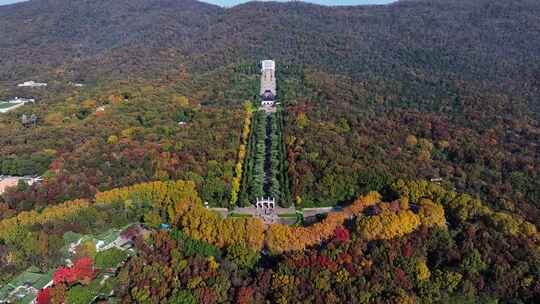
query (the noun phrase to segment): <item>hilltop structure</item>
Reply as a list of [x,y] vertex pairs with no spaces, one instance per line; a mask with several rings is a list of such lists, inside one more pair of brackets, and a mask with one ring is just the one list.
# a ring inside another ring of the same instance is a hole
[[276,85],[275,70],[276,64],[275,66],[275,61],[271,60],[263,60],[261,63],[262,67],[261,68],[261,83],[260,88],[261,104],[264,108],[264,106],[270,106],[274,105],[276,97]]

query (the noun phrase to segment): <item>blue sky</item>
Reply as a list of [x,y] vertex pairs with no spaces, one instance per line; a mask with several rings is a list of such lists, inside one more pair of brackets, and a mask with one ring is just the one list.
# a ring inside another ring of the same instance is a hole
[[[393,0],[309,0],[305,2],[310,2],[319,4],[332,5],[349,5],[370,4],[385,4],[390,3],[395,1]],[[245,2],[248,2],[244,0],[204,0],[202,1],[220,5],[230,6]],[[0,0],[0,5],[10,4],[12,3],[24,1],[25,0]]]

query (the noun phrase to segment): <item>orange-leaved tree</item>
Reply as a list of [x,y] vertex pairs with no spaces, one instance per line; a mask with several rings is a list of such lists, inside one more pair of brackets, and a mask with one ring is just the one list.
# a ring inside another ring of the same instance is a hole
[[371,192],[366,195],[360,197],[349,206],[338,212],[329,213],[324,220],[309,227],[291,227],[279,224],[269,225],[267,233],[267,246],[271,253],[279,253],[289,251],[302,250],[309,246],[317,244],[324,240],[329,239],[335,235],[336,228],[341,227],[346,220],[354,217],[361,213],[365,208],[375,204],[380,201],[381,197],[379,193],[375,192]]

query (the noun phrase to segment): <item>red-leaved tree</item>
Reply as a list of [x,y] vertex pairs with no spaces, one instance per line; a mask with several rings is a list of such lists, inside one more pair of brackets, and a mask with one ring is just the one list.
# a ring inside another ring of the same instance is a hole
[[69,268],[63,267],[65,266],[60,266],[58,270],[53,274],[53,278],[54,284],[60,284],[64,283],[68,284],[72,284],[78,281],[89,281],[95,276],[92,259],[88,257],[84,257],[76,261],[75,262],[73,267]]
[[61,266],[54,272],[53,277],[53,281],[55,285],[65,283],[70,284],[76,281],[76,279],[74,275],[74,273],[71,268],[67,268],[63,266]]
[[238,292],[237,297],[237,303],[242,304],[247,304],[251,302],[253,298],[254,290],[252,287],[241,287]]
[[37,304],[51,304],[51,299],[50,292],[49,288],[45,288],[40,291],[37,296],[36,301]]
[[345,242],[349,240],[350,238],[350,234],[348,230],[342,227],[337,227],[335,230],[335,235],[338,240],[342,242]]

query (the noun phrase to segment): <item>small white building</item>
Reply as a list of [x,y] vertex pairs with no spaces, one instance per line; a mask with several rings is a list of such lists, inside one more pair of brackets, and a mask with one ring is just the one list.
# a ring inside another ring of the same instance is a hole
[[0,194],[2,194],[10,187],[15,187],[19,184],[18,183],[20,180],[25,181],[28,185],[32,185],[35,183],[41,182],[44,178],[37,176],[38,177],[32,176],[8,176],[0,175]]
[[265,224],[272,224],[277,222],[278,218],[278,217],[275,211],[276,209],[276,203],[274,198],[258,198],[257,197],[255,206],[256,210],[256,216],[262,219]]
[[10,111],[14,110],[22,106],[27,103],[34,103],[36,99],[30,98],[22,98],[16,97],[6,102],[4,102],[0,101],[0,105],[3,105],[0,109],[0,113],[6,113]]
[[27,81],[17,85],[19,87],[43,87],[47,86],[47,83],[41,83],[33,81]]
[[31,98],[25,98],[15,97],[15,98],[8,101],[9,103],[13,104],[26,103],[30,103],[28,102],[34,103],[35,101],[35,99]]
[[261,72],[264,72],[266,70],[271,70],[275,71],[275,66],[276,68],[275,61],[271,60],[264,60],[260,63],[262,64]]
[[21,107],[27,103],[37,101],[33,98],[23,98],[15,97],[15,98],[8,101],[0,101],[0,105],[3,107],[0,107],[0,113],[6,113],[14,110]]

